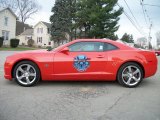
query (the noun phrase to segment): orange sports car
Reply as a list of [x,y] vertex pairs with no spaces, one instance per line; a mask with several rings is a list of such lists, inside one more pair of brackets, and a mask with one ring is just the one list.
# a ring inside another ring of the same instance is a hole
[[128,87],[134,87],[140,84],[143,78],[146,78],[152,76],[156,73],[157,69],[157,59],[154,52],[150,51],[146,51],[133,48],[121,43],[115,41],[103,39],[82,39],[78,40],[75,40],[52,50],[40,50],[28,51],[15,54],[7,57],[5,63],[4,68],[5,74],[5,78],[11,80],[13,79],[20,85],[28,87],[28,86],[32,86],[39,82],[40,79],[44,81],[75,81],[113,81],[117,80],[121,85]]

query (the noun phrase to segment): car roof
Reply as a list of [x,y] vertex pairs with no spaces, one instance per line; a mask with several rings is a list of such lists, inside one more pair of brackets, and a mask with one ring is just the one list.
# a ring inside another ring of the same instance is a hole
[[83,41],[89,41],[102,42],[108,41],[112,41],[114,40],[106,39],[77,39],[75,40],[80,42]]
[[77,42],[85,42],[83,41],[88,42],[86,41],[91,42],[106,42],[114,45],[121,49],[136,49],[134,48],[129,46],[123,43],[118,42],[113,40],[107,39],[77,39],[73,41],[74,43]]
[[113,41],[115,40],[105,39],[77,39],[75,40],[74,40],[57,48],[56,51],[58,51],[64,48],[65,47],[78,42],[104,42],[109,43],[116,46],[117,47],[122,50],[131,50],[136,49],[129,46],[119,42]]

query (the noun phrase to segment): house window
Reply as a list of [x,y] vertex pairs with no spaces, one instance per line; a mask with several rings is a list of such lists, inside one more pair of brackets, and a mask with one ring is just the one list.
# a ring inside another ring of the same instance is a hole
[[37,44],[38,42],[38,36],[37,38]]
[[9,31],[2,31],[2,36],[4,39],[5,40],[9,40]]
[[50,34],[50,30],[51,29],[47,28],[47,33]]
[[43,28],[41,28],[41,33],[43,33]]
[[8,26],[8,17],[4,17],[4,25],[7,26]]
[[42,36],[41,38],[41,44],[42,42]]
[[25,40],[31,40],[32,38],[32,36],[25,36]]
[[37,33],[39,33],[39,28],[37,28]]
[[51,42],[48,42],[48,45],[51,45]]

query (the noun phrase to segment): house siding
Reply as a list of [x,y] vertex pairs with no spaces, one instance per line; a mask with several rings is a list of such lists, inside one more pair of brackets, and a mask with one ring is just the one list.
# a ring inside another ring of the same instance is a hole
[[[6,9],[2,11],[0,11],[0,36],[2,36],[2,31],[8,31],[9,33],[9,40],[7,40],[6,39],[5,44],[9,44],[10,39],[15,38],[16,28],[16,17],[9,11],[11,10]],[[4,23],[4,17],[8,17],[8,24],[7,27]]]
[[[46,25],[45,25],[41,22],[39,22],[39,23],[35,25],[34,29],[34,33],[33,40],[35,41],[35,45],[38,46],[42,46],[43,47],[47,46],[53,46],[53,42],[51,40],[51,36],[48,32],[48,29]],[[43,33],[41,33],[41,29],[43,29]],[[39,32],[37,32],[37,29],[39,29]],[[49,45],[49,42],[51,42],[51,44]]]
[[18,35],[16,38],[20,40],[19,45],[28,45],[28,39],[29,41],[28,37],[31,38],[33,38],[33,35]]

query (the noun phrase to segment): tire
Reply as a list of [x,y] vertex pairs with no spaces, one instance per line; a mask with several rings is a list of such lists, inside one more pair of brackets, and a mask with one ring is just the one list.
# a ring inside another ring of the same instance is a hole
[[19,62],[15,67],[13,71],[13,77],[18,84],[25,87],[28,87],[36,85],[39,81],[40,79],[40,71],[37,65],[34,63],[30,61],[21,61],[23,62]]
[[130,62],[123,64],[120,68],[117,75],[117,79],[120,84],[126,87],[129,87],[130,88],[138,86],[141,82],[143,78],[144,74],[142,68],[137,64],[133,62]]

